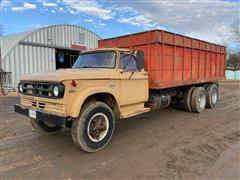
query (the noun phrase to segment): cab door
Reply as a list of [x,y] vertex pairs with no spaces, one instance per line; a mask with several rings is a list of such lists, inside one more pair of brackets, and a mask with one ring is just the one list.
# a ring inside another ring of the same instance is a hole
[[133,54],[124,52],[120,53],[119,63],[120,83],[120,106],[122,106],[139,103],[148,101],[148,78],[147,74],[145,70],[140,71],[137,69],[136,62],[136,58]]

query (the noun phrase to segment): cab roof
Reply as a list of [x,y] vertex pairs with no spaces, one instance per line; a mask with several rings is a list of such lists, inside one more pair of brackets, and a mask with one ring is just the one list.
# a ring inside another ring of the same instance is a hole
[[132,50],[124,48],[94,48],[96,49],[85,50],[80,53],[84,53],[92,52],[107,51],[126,51],[124,52],[128,51],[128,52],[132,51]]

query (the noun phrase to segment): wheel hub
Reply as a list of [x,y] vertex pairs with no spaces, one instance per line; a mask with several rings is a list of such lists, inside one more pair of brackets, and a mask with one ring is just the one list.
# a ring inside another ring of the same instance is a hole
[[212,100],[212,103],[215,104],[216,104],[217,98],[217,92],[214,88],[212,92],[212,98],[211,96]]
[[200,107],[203,108],[204,108],[204,107],[206,103],[206,98],[204,93],[201,93],[198,100],[199,102]]
[[89,137],[91,141],[96,142],[98,142],[104,139],[107,134],[109,127],[109,122],[108,118],[105,114],[101,113],[96,113],[90,120],[88,124],[87,132]]

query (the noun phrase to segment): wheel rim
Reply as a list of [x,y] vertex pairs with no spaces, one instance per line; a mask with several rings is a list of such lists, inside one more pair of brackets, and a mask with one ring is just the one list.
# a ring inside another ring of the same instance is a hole
[[198,98],[200,108],[204,108],[206,103],[206,98],[204,93],[202,92],[199,97],[199,100]]
[[216,89],[213,89],[212,92],[211,97],[213,105],[214,104],[216,104],[217,100],[217,95],[218,97]]
[[109,122],[108,118],[105,114],[101,113],[96,113],[90,120],[88,124],[87,133],[90,140],[94,142],[99,142],[105,138],[109,129]]

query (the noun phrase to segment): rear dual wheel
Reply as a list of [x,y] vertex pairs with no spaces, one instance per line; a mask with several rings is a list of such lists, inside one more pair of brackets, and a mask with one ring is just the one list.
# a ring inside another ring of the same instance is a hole
[[206,107],[208,108],[212,108],[217,104],[218,98],[218,86],[215,84],[209,84],[206,89],[207,99]]
[[206,92],[204,88],[205,87],[195,87],[192,93],[191,98],[191,107],[193,112],[195,112],[199,113],[205,110],[206,104]]
[[218,98],[218,86],[215,84],[208,84],[206,87],[206,91],[204,87],[193,87],[193,86],[189,88],[184,91],[184,107],[187,111],[192,112],[197,112],[199,113],[205,110],[206,106],[208,108],[212,108],[216,105]]
[[184,104],[183,103],[185,110],[190,111],[188,112],[192,112],[191,101],[191,99],[192,93],[195,87],[193,86],[189,88],[184,91],[184,102],[183,100]]

